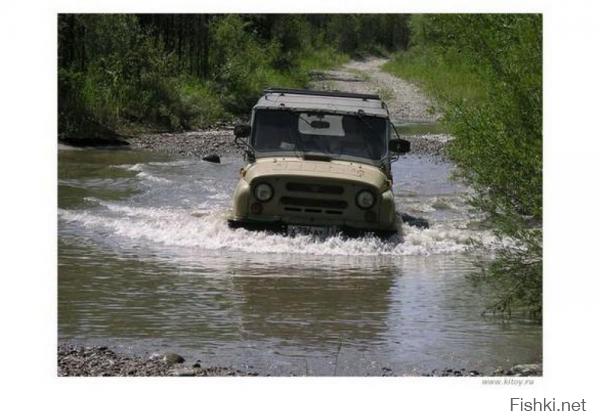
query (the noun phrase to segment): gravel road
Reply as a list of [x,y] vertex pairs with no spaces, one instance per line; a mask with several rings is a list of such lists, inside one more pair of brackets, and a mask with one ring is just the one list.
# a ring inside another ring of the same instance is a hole
[[363,61],[351,61],[338,70],[330,71],[313,72],[314,81],[310,87],[322,90],[337,90],[358,93],[378,93],[387,104],[391,120],[396,121],[435,122],[441,118],[441,114],[433,111],[435,105],[418,87],[411,83],[385,72],[381,68],[388,60],[380,58],[370,58]]

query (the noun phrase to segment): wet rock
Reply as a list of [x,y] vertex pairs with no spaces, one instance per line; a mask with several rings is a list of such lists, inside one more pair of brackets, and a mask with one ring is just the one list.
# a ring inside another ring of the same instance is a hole
[[186,367],[182,367],[180,368],[176,368],[170,371],[169,374],[170,376],[185,377],[196,376],[196,371],[192,368]]
[[473,370],[469,371],[469,376],[480,376],[480,373],[476,370]]
[[403,222],[404,223],[408,224],[410,226],[427,229],[429,228],[429,223],[426,219],[422,218],[415,217],[405,213],[401,213],[400,215]]
[[[213,163],[221,163],[220,157],[216,154],[209,154],[202,157],[202,160]],[[220,142],[216,143],[219,144],[223,144]]]
[[394,375],[392,370],[393,369],[384,367],[383,369],[382,367],[382,376],[385,377],[392,376]]
[[167,353],[163,355],[162,360],[165,363],[169,365],[180,364],[184,362],[185,360],[183,357],[175,353]]
[[201,368],[201,362],[202,361],[198,360],[191,366],[194,368]]
[[521,365],[516,365],[511,368],[507,371],[507,375],[522,376],[541,376],[543,371],[541,364],[519,364]]

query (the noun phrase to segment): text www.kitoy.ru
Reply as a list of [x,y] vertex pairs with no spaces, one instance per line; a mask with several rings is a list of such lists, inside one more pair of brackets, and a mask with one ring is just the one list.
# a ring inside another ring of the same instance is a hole
[[510,407],[511,411],[534,412],[560,412],[562,411],[567,412],[586,411],[586,402],[584,398],[579,401],[567,401],[557,402],[555,398],[549,398],[526,400],[524,398],[514,397],[510,401]]

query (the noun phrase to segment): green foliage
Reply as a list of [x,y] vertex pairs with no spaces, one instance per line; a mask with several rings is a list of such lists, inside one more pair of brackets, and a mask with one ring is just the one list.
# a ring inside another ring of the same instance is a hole
[[[347,53],[356,54],[381,43],[381,50],[406,41],[397,35],[406,25],[406,17],[401,15],[351,15],[352,27],[345,25],[346,17],[333,15],[79,15],[59,15],[59,132],[62,137],[114,136],[114,132],[137,127],[174,130],[202,127],[233,116],[246,114],[263,89],[270,86],[304,87],[309,83],[311,70],[335,66],[350,58]],[[383,27],[394,29],[391,37],[381,33]],[[331,39],[331,31],[342,31]]]
[[222,93],[223,102],[226,108],[237,113],[247,111],[260,93],[262,89],[269,85],[269,78],[273,76],[273,63],[280,48],[277,40],[263,45],[253,37],[246,36],[248,23],[243,21],[241,17],[236,15],[229,15],[216,21],[211,26],[211,32],[215,47],[211,50],[214,67],[213,78],[219,86]]
[[228,116],[224,109],[220,99],[213,88],[207,83],[194,78],[182,78],[177,87],[181,105],[181,112],[185,117],[186,127],[205,127],[215,122]]
[[[175,73],[174,61],[164,50],[160,42],[155,42],[143,32],[134,15],[82,15],[76,17],[76,24],[80,26],[84,35],[82,50],[86,52],[80,59],[59,67],[59,131],[66,136],[103,136],[99,127],[115,130],[127,123],[145,124],[172,129],[189,128],[199,121],[210,123],[217,119],[222,108],[217,106],[200,118],[196,113],[207,110],[204,105],[194,104],[192,99],[209,99],[203,103],[215,104],[215,96],[204,87],[199,88],[197,84],[184,83]],[[65,41],[60,47],[64,49],[73,47]]]
[[409,36],[408,31],[408,15],[364,14],[337,14],[330,16],[327,22],[325,32],[327,40],[335,46],[339,51],[356,56],[371,55],[387,55],[389,51],[407,48]]
[[450,144],[449,155],[457,164],[459,173],[477,192],[471,204],[486,212],[499,238],[506,243],[493,262],[485,267],[477,278],[497,286],[498,296],[494,309],[506,312],[513,307],[523,307],[537,315],[541,315],[542,289],[542,20],[540,15],[425,15],[412,17],[410,25],[412,47],[408,53],[397,55],[387,68],[390,72],[419,81],[426,90],[437,97],[445,112],[445,122],[456,139]]

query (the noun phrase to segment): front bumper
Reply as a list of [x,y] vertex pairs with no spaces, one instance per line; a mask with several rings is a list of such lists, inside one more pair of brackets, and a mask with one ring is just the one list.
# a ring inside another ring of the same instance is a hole
[[[266,231],[286,235],[288,231],[288,224],[280,221],[259,221],[247,219],[228,219],[228,226],[233,229],[242,228],[251,231]],[[335,225],[337,232],[341,233],[344,236],[352,238],[359,237],[371,234],[377,237],[384,239],[388,238],[400,232],[395,229],[391,230],[381,229],[364,229],[343,225]]]

